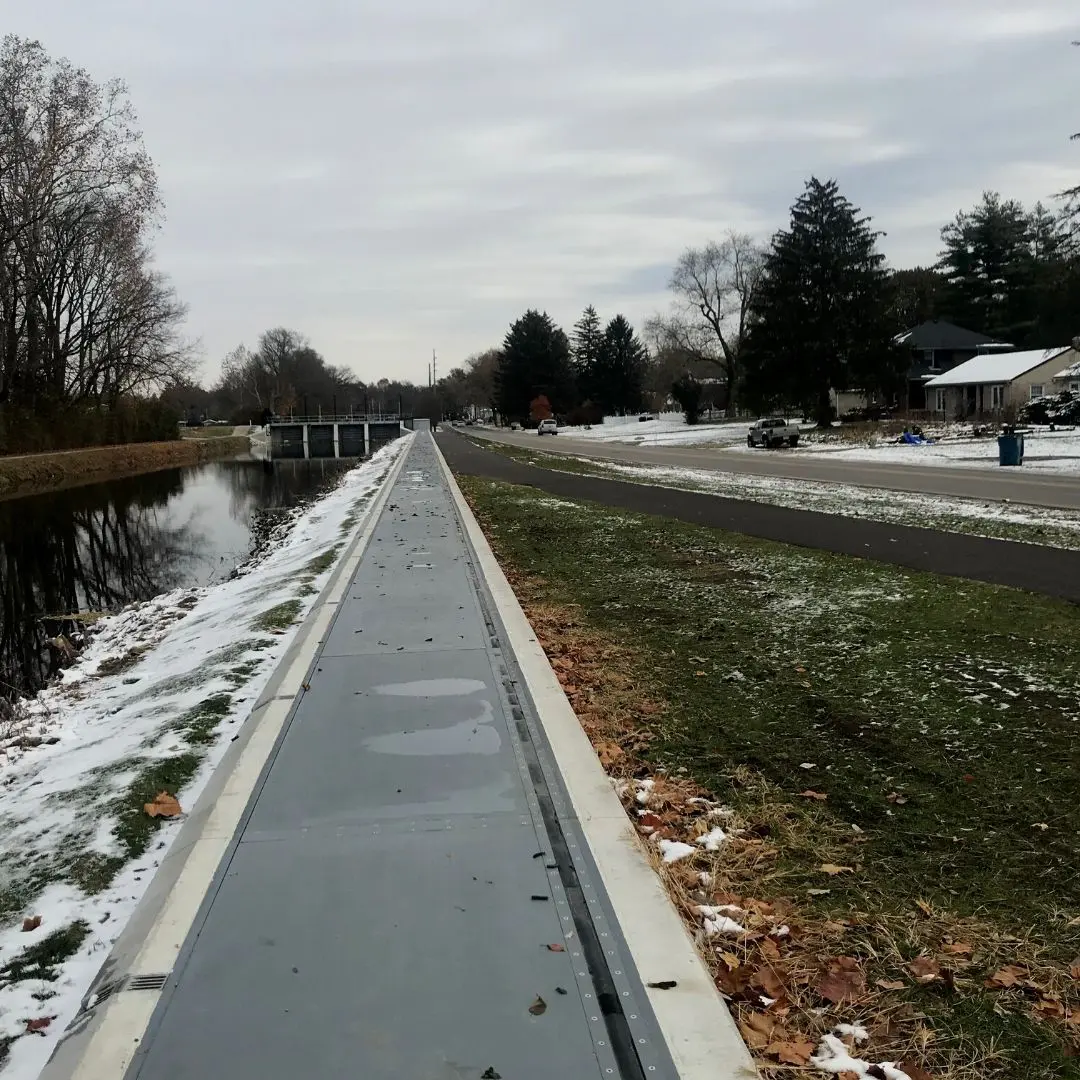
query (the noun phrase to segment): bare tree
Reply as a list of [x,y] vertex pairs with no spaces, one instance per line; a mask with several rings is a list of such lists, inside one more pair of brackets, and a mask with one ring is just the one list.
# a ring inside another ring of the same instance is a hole
[[0,438],[8,411],[49,421],[115,409],[123,398],[154,392],[191,372],[192,350],[178,341],[176,332],[185,312],[165,278],[153,269],[147,239],[160,208],[156,177],[141,140],[123,83],[114,81],[99,85],[66,61],[52,61],[40,44],[9,35],[0,42]]
[[710,242],[701,249],[688,249],[678,261],[669,284],[674,296],[673,310],[668,315],[654,317],[645,327],[646,336],[658,350],[682,353],[690,360],[711,362],[723,370],[728,389],[727,413],[734,414],[742,371],[739,356],[748,325],[752,303],[760,282],[764,264],[764,250],[750,236],[731,230],[722,242]]

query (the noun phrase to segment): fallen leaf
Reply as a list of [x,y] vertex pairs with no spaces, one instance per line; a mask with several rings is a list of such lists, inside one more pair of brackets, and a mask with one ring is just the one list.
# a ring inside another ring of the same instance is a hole
[[1080,957],[1077,957],[1070,965],[1069,970],[1070,976],[1075,980],[1080,980]]
[[828,801],[828,795],[825,793],[821,793],[811,790],[807,790],[800,793],[800,797],[816,801],[823,802]]
[[1065,1019],[1066,1011],[1062,1003],[1058,1000],[1054,998],[1040,998],[1035,1007],[1035,1012],[1041,1016],[1047,1019],[1061,1020]]
[[826,969],[816,986],[816,990],[821,997],[834,1004],[857,1000],[865,994],[867,988],[865,977],[857,960],[850,957],[837,957],[828,961]]
[[890,980],[878,979],[875,983],[879,988],[890,991],[905,990],[908,984],[901,980]]
[[907,1075],[912,1080],[933,1080],[931,1074],[916,1064],[906,1059],[899,1062],[896,1067]]
[[838,1074],[838,1080],[861,1080],[858,1074],[850,1071],[845,1071]]
[[496,1071],[494,1067],[490,1067],[481,1074],[481,1080],[502,1080],[501,1074]]
[[826,863],[819,867],[820,871],[831,876],[836,876],[845,873],[854,873],[854,867],[842,866],[830,863]]
[[729,971],[736,971],[742,966],[741,961],[735,956],[728,952],[719,952],[720,958],[727,967]]
[[928,902],[923,900],[916,900],[915,905],[922,913],[928,917],[933,917],[934,912],[932,905]]
[[48,1028],[55,1016],[46,1016],[26,1021],[25,1033],[41,1033],[44,1037],[44,1029]]
[[815,1050],[815,1045],[802,1039],[780,1042],[773,1042],[764,1049],[766,1054],[777,1057],[781,1063],[799,1066],[804,1066],[808,1064]]
[[147,815],[153,818],[158,817],[171,818],[181,814],[182,810],[178,800],[167,792],[163,791],[157,795],[153,801],[144,805],[144,809]]
[[659,816],[653,813],[646,813],[638,818],[639,825],[645,828],[655,829],[663,827],[665,823]]
[[663,990],[668,990],[676,987],[678,983],[674,980],[664,980],[666,981],[651,982],[647,984],[648,988]]
[[786,997],[787,990],[785,980],[787,972],[782,969],[778,970],[770,965],[764,965],[756,971],[751,981],[751,986],[761,991],[766,997],[777,1000]]
[[1003,989],[1014,987],[1022,984],[1027,978],[1028,973],[1024,968],[1014,965],[1007,965],[996,972],[986,981],[985,985],[990,988]]
[[22,932],[30,932],[40,927],[42,922],[42,918],[39,914],[34,916],[25,918],[22,925]]
[[596,751],[602,765],[606,767],[614,764],[625,756],[625,752],[617,743],[610,741],[601,741],[596,746]]
[[887,796],[887,801],[895,805],[905,805],[908,801],[907,797],[899,793],[894,791]]
[[542,997],[538,996],[535,1000],[529,1007],[528,1012],[535,1016],[539,1016],[545,1013],[547,1008],[547,1004]]
[[740,1020],[738,1025],[746,1043],[752,1049],[764,1050],[772,1041],[772,1036],[776,1026],[776,1022],[773,1018],[761,1013],[750,1013],[744,1019]]
[[545,946],[548,951],[559,953],[560,952],[565,952],[565,946],[560,943],[555,943],[553,944],[549,944]]
[[952,955],[964,957],[968,957],[972,956],[974,949],[972,944],[964,942],[947,943],[944,947],[944,951]]
[[910,962],[909,969],[920,983],[929,983],[941,976],[941,965],[931,957],[920,955]]

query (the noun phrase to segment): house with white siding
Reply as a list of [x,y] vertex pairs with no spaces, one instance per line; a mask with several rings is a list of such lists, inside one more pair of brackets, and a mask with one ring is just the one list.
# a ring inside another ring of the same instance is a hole
[[1000,419],[1009,411],[1014,412],[1028,402],[1056,391],[1055,377],[1080,361],[1080,354],[1072,346],[1050,349],[980,355],[926,382],[928,409],[944,419]]

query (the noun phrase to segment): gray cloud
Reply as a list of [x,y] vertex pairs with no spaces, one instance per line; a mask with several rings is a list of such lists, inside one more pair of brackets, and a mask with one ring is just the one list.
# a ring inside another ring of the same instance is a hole
[[448,365],[494,342],[525,305],[543,307],[568,324],[589,301],[639,320],[666,303],[667,270],[682,249],[734,226],[766,237],[781,225],[809,173],[832,176],[888,235],[883,246],[896,266],[934,259],[941,225],[990,187],[1029,202],[1052,195],[1080,175],[1080,150],[1066,139],[1077,127],[1080,19],[1073,0],[927,0],[881,5],[849,0],[596,0],[591,1],[466,0],[267,2],[41,0],[6,18],[7,29],[39,39],[102,78],[118,75],[129,81],[169,208],[158,242],[159,262],[192,308],[188,330],[204,339],[208,374],[228,348],[280,322],[303,330],[328,357],[369,377],[393,372],[421,380],[433,346]]

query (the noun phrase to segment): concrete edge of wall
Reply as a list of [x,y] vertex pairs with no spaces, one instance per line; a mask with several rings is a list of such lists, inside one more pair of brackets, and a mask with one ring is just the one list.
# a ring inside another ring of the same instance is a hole
[[[121,1080],[140,1047],[168,976],[192,927],[268,761],[302,693],[308,675],[407,458],[407,447],[403,447],[367,510],[354,539],[341,558],[240,731],[238,739],[226,751],[84,998],[83,1009],[62,1036],[38,1080]],[[146,979],[149,989],[109,992],[120,980]]]
[[435,450],[484,579],[494,601],[581,826],[623,934],[644,983],[676,981],[673,990],[645,989],[681,1080],[751,1080],[759,1075],[730,1013],[681,918],[665,892],[625,812],[510,585],[440,451]]

